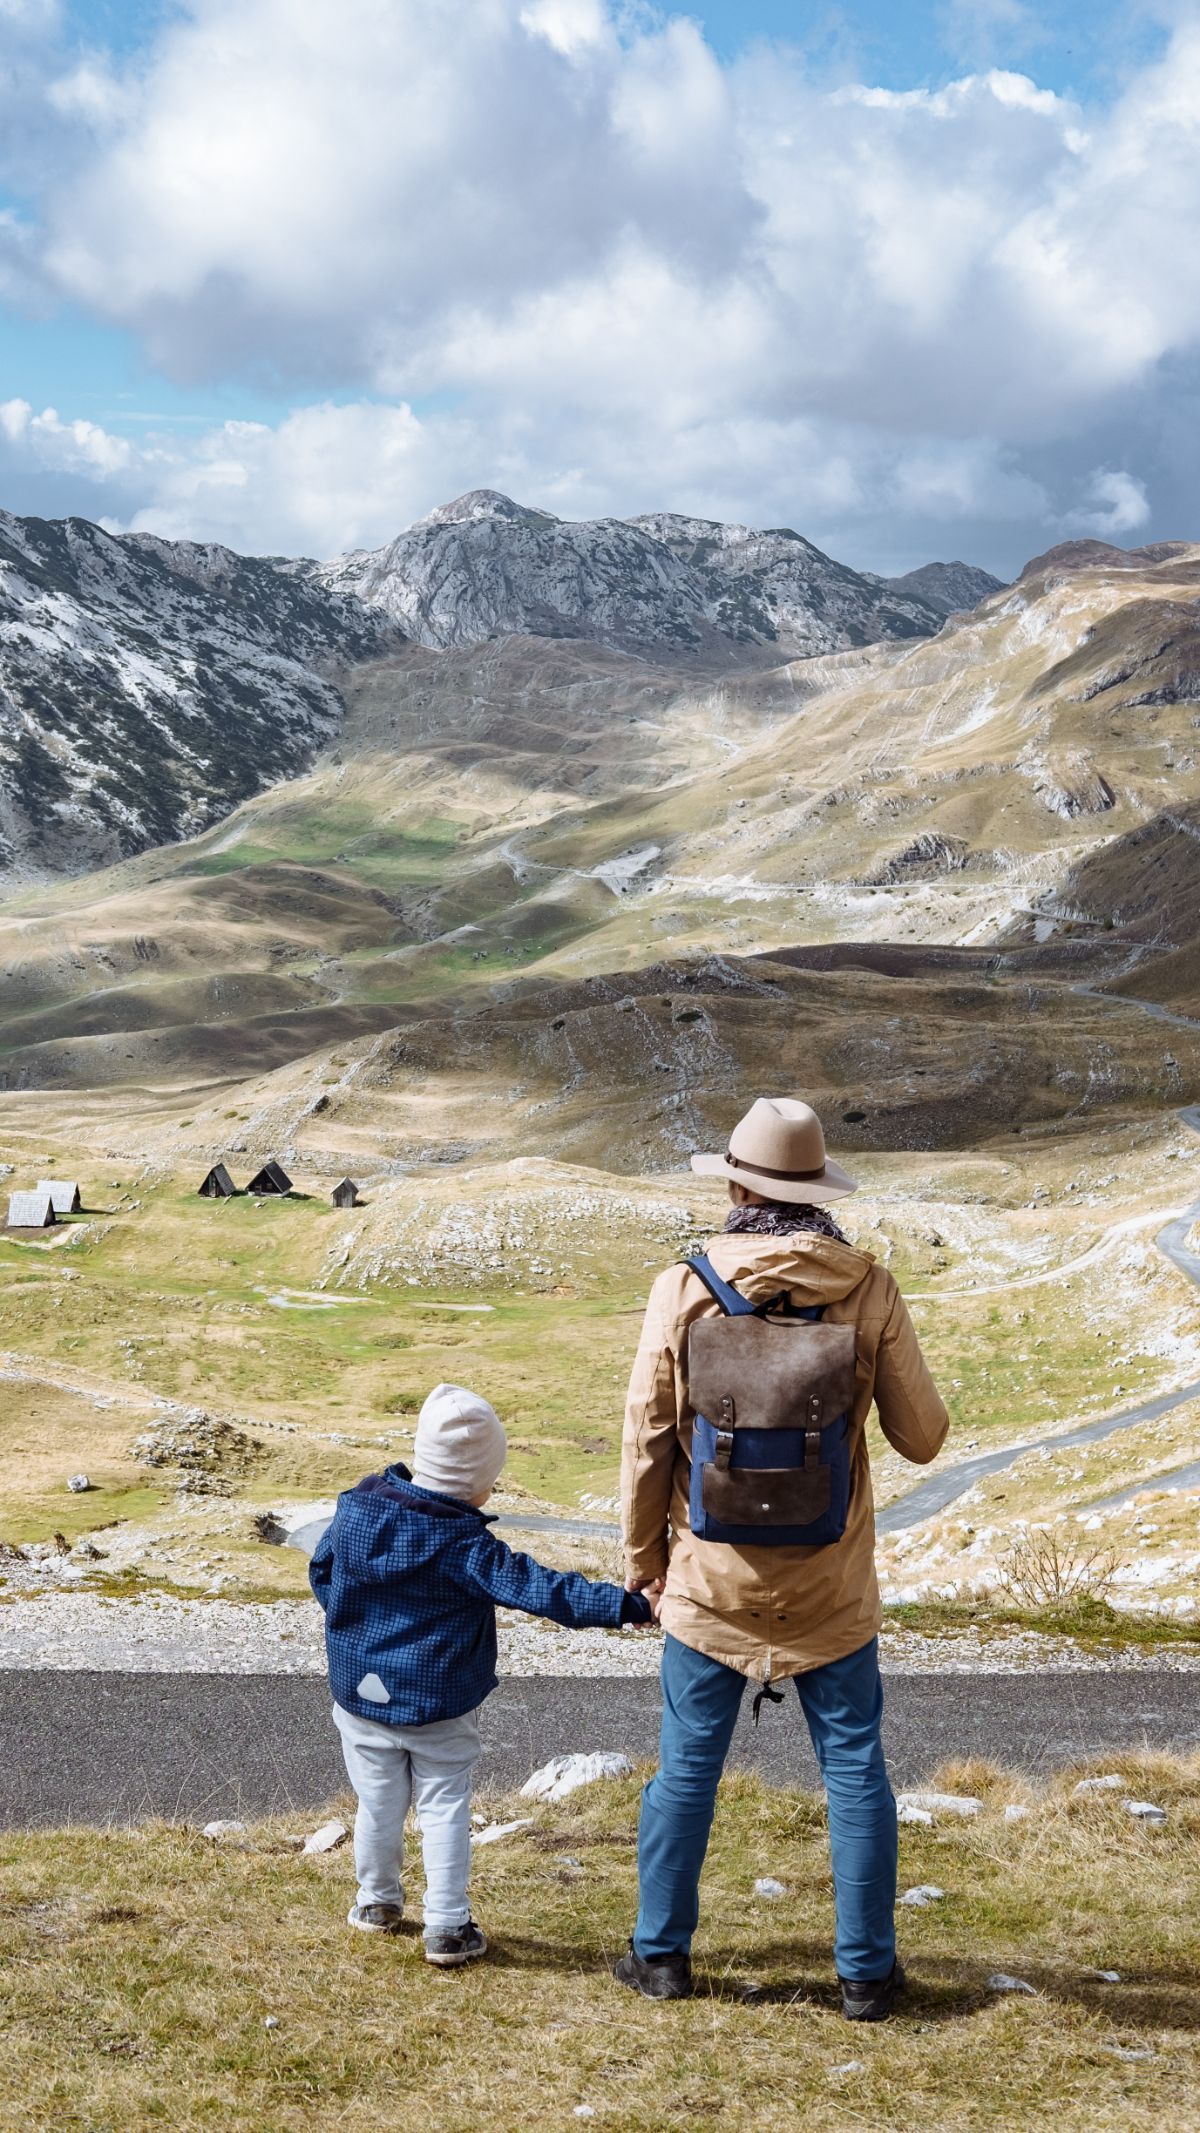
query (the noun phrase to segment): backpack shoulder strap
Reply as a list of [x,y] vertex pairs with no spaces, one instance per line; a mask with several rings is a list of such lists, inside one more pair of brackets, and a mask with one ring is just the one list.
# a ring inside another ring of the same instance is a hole
[[745,1315],[755,1313],[756,1306],[733,1286],[722,1278],[705,1255],[698,1254],[686,1259],[685,1263],[700,1279],[723,1313],[727,1315]]
[[700,1279],[725,1315],[750,1315],[765,1316],[776,1313],[792,1320],[821,1321],[825,1306],[796,1307],[791,1304],[786,1289],[758,1305],[743,1296],[732,1283],[725,1281],[717,1272],[706,1255],[698,1254],[687,1258],[684,1262]]

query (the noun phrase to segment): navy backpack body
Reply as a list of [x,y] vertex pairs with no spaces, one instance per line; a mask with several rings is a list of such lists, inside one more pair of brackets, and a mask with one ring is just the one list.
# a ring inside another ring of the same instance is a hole
[[699,1254],[686,1260],[719,1306],[722,1316],[695,1319],[688,1330],[688,1397],[695,1411],[688,1523],[696,1538],[740,1545],[821,1547],[838,1541],[845,1533],[850,1499],[850,1412],[854,1398],[856,1343],[854,1326],[822,1323],[823,1306],[795,1309],[784,1292],[757,1306],[718,1274],[707,1258]]

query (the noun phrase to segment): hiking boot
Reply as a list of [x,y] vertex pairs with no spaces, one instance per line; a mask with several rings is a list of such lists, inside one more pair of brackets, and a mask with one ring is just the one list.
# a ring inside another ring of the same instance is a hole
[[897,1960],[887,1977],[877,1980],[854,1980],[839,1978],[845,2018],[851,2021],[879,2022],[888,2018],[892,2013],[896,1999],[905,1986],[906,1980],[902,1964]]
[[426,1961],[437,1967],[457,1967],[481,1956],[487,1951],[488,1943],[484,1933],[473,1920],[469,1920],[462,1926],[451,1931],[424,1933],[424,1952]]
[[617,1981],[651,1999],[676,2000],[690,1997],[694,1988],[689,1955],[677,1953],[646,1959],[638,1955],[631,1938],[628,1950],[613,1966],[613,1975]]
[[365,1932],[397,1933],[403,1928],[403,1910],[401,1906],[382,1903],[363,1905],[356,1903],[351,1908],[347,1917],[347,1924]]

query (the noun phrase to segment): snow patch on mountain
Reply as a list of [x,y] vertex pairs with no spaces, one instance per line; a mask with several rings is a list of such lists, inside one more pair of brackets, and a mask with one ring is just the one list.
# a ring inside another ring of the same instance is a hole
[[0,876],[16,882],[82,870],[198,833],[271,782],[299,774],[337,730],[343,713],[337,677],[348,665],[393,648],[399,635],[386,618],[308,578],[215,546],[168,542],[149,535],[115,536],[86,521],[21,519],[0,512]]

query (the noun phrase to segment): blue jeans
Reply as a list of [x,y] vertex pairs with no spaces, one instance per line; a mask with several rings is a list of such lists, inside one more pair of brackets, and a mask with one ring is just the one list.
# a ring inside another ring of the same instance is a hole
[[[889,1975],[895,1959],[894,1914],[898,1850],[896,1810],[880,1739],[883,1698],[875,1638],[858,1652],[793,1678],[826,1788],[836,1907],[835,1962],[841,1978],[879,1979]],[[661,1673],[663,1704],[659,1770],[644,1790],[638,1842],[640,1905],[633,1946],[644,1959],[689,1951],[698,1919],[699,1883],[713,1818],[717,1791],[747,1681],[744,1675],[666,1636]]]

